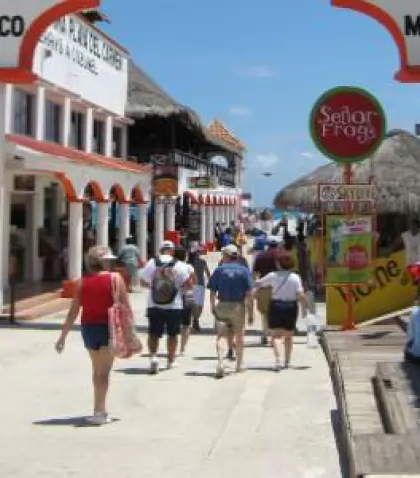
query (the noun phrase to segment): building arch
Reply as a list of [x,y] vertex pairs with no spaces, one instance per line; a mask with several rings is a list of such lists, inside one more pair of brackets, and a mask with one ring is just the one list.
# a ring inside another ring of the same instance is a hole
[[92,180],[87,183],[84,189],[84,194],[83,196],[88,199],[97,202],[105,202],[106,200],[101,187],[97,181]]
[[138,185],[137,185],[133,187],[131,191],[131,201],[136,204],[143,204],[147,202],[142,191],[141,187]]
[[110,189],[110,199],[111,201],[115,201],[119,203],[126,203],[127,199],[123,188],[120,184],[116,183],[116,184],[112,185]]

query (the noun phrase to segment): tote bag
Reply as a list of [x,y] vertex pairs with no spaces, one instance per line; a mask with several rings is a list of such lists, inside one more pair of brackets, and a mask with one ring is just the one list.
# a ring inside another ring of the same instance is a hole
[[133,318],[132,310],[128,307],[120,302],[120,296],[117,279],[115,274],[112,274],[111,278],[112,286],[113,304],[109,311],[109,318],[110,340],[111,348],[115,356],[119,358],[130,358],[136,353],[141,353],[143,347],[141,342],[135,331],[135,326]]

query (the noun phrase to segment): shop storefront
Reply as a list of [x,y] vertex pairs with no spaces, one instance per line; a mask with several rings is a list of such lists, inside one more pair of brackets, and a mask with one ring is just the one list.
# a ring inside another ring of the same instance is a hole
[[151,168],[127,160],[127,131],[130,121],[125,115],[128,77],[128,53],[94,26],[81,15],[68,15],[47,28],[38,42],[33,59],[33,72],[39,79],[33,84],[0,84],[1,185],[0,203],[2,223],[2,272],[0,290],[7,290],[9,279],[9,255],[15,256],[18,264],[16,279],[20,282],[37,282],[45,280],[65,280],[64,294],[71,294],[72,282],[82,274],[84,250],[94,244],[111,245],[116,252],[130,234],[135,235],[144,259],[147,253],[147,206],[151,185]]

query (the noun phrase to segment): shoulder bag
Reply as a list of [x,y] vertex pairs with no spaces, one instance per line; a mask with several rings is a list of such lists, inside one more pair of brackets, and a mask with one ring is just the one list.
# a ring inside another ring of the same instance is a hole
[[129,358],[137,353],[141,353],[143,346],[135,330],[133,315],[131,308],[126,305],[121,303],[120,298],[120,293],[116,274],[111,274],[111,281],[113,304],[109,309],[110,347],[116,357],[121,358]]

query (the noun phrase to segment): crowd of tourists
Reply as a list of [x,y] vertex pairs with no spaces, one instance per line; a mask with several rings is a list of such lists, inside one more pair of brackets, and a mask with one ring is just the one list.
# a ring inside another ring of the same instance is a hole
[[[254,300],[262,316],[262,340],[265,345],[271,338],[274,354],[274,372],[290,366],[294,335],[300,302],[306,311],[309,305],[300,276],[293,271],[295,266],[292,256],[283,248],[280,239],[272,236],[267,242],[267,249],[260,254],[250,269],[242,254],[243,244],[235,245],[234,241],[221,247],[221,261],[211,273],[199,245],[187,252],[183,247],[177,247],[170,241],[163,241],[156,257],[150,259],[138,273],[138,255],[130,240],[120,253],[120,259],[131,262],[134,279],[149,291],[146,314],[148,319],[148,335],[147,346],[150,359],[150,374],[158,374],[161,369],[158,354],[160,340],[166,333],[167,369],[175,368],[177,357],[186,354],[191,330],[200,331],[200,319],[203,309],[207,287],[210,297],[210,306],[214,319],[216,342],[217,364],[214,377],[221,378],[225,376],[225,360],[236,360],[236,373],[244,372],[244,337],[246,326],[254,324]],[[101,425],[109,421],[106,405],[106,399],[114,356],[111,345],[109,312],[116,303],[131,311],[128,287],[121,275],[111,272],[113,256],[107,247],[95,246],[90,249],[86,256],[87,273],[78,281],[75,294],[56,346],[57,352],[61,353],[65,346],[67,336],[81,311],[81,329],[83,342],[92,362],[94,397],[94,414],[88,420],[90,424]],[[281,342],[284,338],[284,359],[281,363]]]

